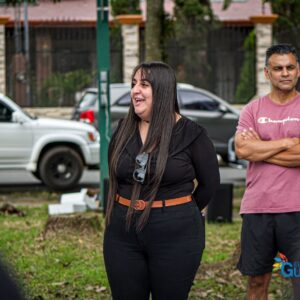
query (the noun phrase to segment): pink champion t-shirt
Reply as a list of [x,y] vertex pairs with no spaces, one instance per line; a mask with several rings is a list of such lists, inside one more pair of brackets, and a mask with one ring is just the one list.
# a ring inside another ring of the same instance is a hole
[[[300,211],[300,167],[296,167],[290,168],[264,162],[250,162],[247,170],[246,189],[241,206],[240,213],[276,213]],[[251,127],[258,133],[262,140],[268,141],[280,139],[288,137],[300,137],[300,94],[295,99],[284,105],[278,105],[271,101],[267,95],[257,100],[252,101],[242,110],[237,128],[238,132]]]

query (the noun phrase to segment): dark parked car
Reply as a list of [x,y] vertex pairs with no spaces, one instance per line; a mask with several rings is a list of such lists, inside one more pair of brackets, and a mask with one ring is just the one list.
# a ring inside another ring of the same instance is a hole
[[235,151],[235,145],[234,136],[230,138],[228,142],[228,162],[229,166],[236,168],[241,169],[247,168],[248,164],[248,162],[247,160],[239,159],[236,154]]
[[[239,111],[230,105],[229,103],[215,95],[203,89],[197,88],[188,84],[178,84],[178,98],[181,114],[196,122],[206,128],[209,136],[212,140],[216,149],[217,153],[221,155],[224,161],[228,161],[228,140],[234,135],[239,115]],[[94,124],[97,128],[98,122],[97,118],[98,112],[97,88],[90,88],[85,90],[81,99],[75,108],[73,115],[73,119],[86,121]],[[128,108],[131,100],[130,95],[130,86],[122,84],[111,85],[111,113],[112,127],[116,126],[117,120],[123,117],[128,112]],[[123,93],[119,93],[119,97],[115,97],[116,94],[114,90],[123,89]]]

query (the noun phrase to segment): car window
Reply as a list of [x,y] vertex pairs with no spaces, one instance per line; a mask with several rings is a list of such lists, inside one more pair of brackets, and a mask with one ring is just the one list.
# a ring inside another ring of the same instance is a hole
[[0,122],[11,122],[12,118],[12,111],[6,106],[2,103],[0,101]]
[[207,111],[218,111],[219,107],[219,103],[218,102],[207,95],[203,93],[194,91],[179,90],[179,93],[181,101],[181,108],[185,109],[189,109]]
[[83,96],[79,103],[79,107],[82,108],[94,106],[97,100],[97,93],[91,92],[86,92]]
[[130,92],[129,92],[124,95],[118,100],[117,99],[116,105],[121,106],[129,106],[131,101],[131,99]]
[[123,95],[129,91],[130,91],[130,86],[128,85],[122,84],[120,87],[120,84],[111,84],[110,89],[110,100],[112,104],[117,100]]

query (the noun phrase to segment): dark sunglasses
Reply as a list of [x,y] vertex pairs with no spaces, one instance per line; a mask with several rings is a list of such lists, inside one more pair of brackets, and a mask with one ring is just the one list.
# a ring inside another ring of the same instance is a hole
[[142,153],[137,155],[136,158],[136,164],[137,166],[133,173],[133,179],[138,182],[142,184],[143,184],[145,179],[147,167],[148,160],[149,158],[149,154],[144,152]]

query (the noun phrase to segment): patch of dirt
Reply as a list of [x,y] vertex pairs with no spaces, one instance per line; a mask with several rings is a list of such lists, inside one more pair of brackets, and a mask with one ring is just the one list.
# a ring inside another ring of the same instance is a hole
[[58,234],[62,231],[65,235],[66,232],[89,234],[90,233],[96,233],[102,230],[102,224],[98,213],[90,212],[90,213],[71,215],[49,216],[43,230],[42,237],[45,238]]
[[214,278],[218,284],[230,284],[244,290],[245,289],[245,285],[243,281],[243,277],[237,269],[236,266],[238,262],[240,254],[240,244],[239,241],[236,245],[235,250],[231,257],[224,261],[215,263],[205,264],[201,265],[197,275],[198,279],[201,278],[203,279]]
[[59,203],[59,200],[61,195],[57,193],[49,192],[24,192],[22,193],[0,193],[0,205],[4,203],[11,203],[12,205],[21,206],[26,206],[37,207],[41,206],[45,204],[54,203]]
[[22,217],[25,216],[25,213],[19,209],[18,209],[13,205],[10,203],[3,203],[0,207],[0,214],[9,215],[10,215],[14,214]]
[[[215,286],[213,289],[199,288],[194,290],[194,295],[200,299],[229,299],[228,296],[224,292],[225,287],[231,286],[235,291],[235,296],[230,299],[235,300],[245,299],[247,285],[247,276],[243,276],[236,267],[239,259],[241,249],[240,248],[240,243],[238,242],[231,257],[221,262],[201,265],[196,275],[197,280],[200,282],[211,279],[215,280]],[[292,300],[291,291],[291,283],[278,274],[273,272],[271,282],[269,289],[268,299],[273,300]]]

